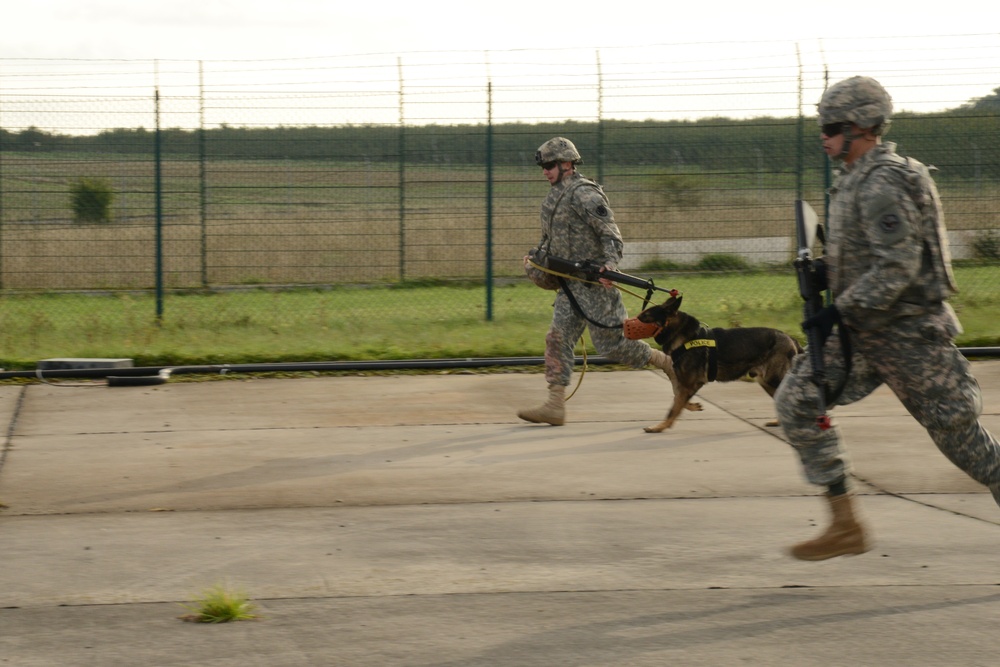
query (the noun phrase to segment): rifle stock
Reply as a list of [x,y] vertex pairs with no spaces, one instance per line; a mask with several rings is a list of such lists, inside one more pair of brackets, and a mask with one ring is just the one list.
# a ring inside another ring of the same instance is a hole
[[[823,308],[823,294],[814,288],[812,247],[816,240],[819,221],[815,212],[809,204],[802,200],[795,200],[796,235],[798,250],[794,264],[797,274],[800,295],[804,301],[804,315],[807,320]],[[817,403],[818,413],[816,424],[822,430],[828,430],[831,425],[827,412],[826,387],[826,375],[819,333],[815,328],[805,330],[807,338],[807,348],[812,368],[812,381],[817,387]]]

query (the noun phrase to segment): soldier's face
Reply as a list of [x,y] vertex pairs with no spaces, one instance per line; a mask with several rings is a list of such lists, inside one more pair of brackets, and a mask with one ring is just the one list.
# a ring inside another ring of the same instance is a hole
[[541,165],[543,173],[550,185],[554,185],[560,181],[564,171],[567,171],[567,166],[572,167],[571,163],[548,162]]
[[831,136],[821,131],[822,149],[832,159],[838,159],[841,155],[844,144],[845,137],[843,132],[839,132]]

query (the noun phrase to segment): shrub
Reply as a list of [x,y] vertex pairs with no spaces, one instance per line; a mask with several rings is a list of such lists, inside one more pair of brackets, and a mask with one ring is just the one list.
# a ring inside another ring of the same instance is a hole
[[694,178],[685,175],[675,174],[665,174],[655,177],[655,187],[660,192],[667,204],[680,208],[690,208],[699,206],[702,202],[702,197]]
[[1000,259],[1000,237],[995,230],[987,230],[976,235],[972,243],[973,254],[977,259],[995,261]]
[[81,178],[71,184],[71,205],[76,223],[109,223],[111,219],[110,209],[114,196],[111,186],[101,179]]
[[704,255],[695,266],[696,269],[706,271],[745,271],[751,268],[750,264],[742,257],[738,255],[720,253]]
[[639,267],[639,271],[644,272],[661,272],[681,270],[683,267],[679,264],[670,260],[657,258],[644,261]]

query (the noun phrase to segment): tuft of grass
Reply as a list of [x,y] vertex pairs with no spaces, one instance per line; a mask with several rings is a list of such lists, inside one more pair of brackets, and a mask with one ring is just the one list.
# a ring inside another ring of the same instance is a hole
[[245,620],[253,620],[259,617],[255,613],[256,605],[250,600],[245,592],[237,590],[231,590],[221,583],[203,592],[201,598],[196,599],[194,604],[181,604],[192,613],[178,617],[182,620],[190,622],[211,623],[220,623]]

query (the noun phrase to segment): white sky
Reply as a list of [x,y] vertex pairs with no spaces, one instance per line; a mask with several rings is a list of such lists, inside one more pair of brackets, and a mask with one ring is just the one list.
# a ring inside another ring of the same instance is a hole
[[[1000,87],[1000,38],[992,11],[981,0],[932,3],[925,0],[887,0],[859,5],[801,0],[704,0],[559,1],[533,0],[367,0],[0,0],[4,35],[0,43],[0,95],[58,91],[64,82],[50,76],[44,84],[32,84],[24,73],[38,67],[31,59],[135,60],[145,82],[155,60],[162,83],[169,89],[171,70],[186,71],[173,93],[190,84],[196,61],[206,60],[206,78],[218,94],[222,71],[233,78],[231,86],[266,85],[265,75],[296,77],[297,63],[264,67],[223,62],[318,59],[315,70],[325,67],[326,80],[300,84],[335,86],[334,77],[353,78],[352,85],[364,86],[369,75],[392,90],[397,56],[407,65],[406,78],[430,88],[438,82],[482,81],[496,75],[509,90],[512,82],[533,76],[532,86],[556,90],[586,62],[592,69],[599,50],[614,105],[614,88],[636,88],[656,76],[684,94],[650,99],[650,116],[677,103],[676,118],[726,114],[727,102],[746,115],[794,114],[795,99],[756,102],[747,90],[724,89],[725,82],[766,81],[768,76],[794,77],[798,46],[802,63],[813,72],[804,106],[813,109],[823,83],[814,74],[829,67],[833,81],[855,74],[875,75],[892,92],[898,110],[925,111],[950,108]],[[480,101],[452,106],[457,119],[481,116]],[[340,118],[335,122],[393,122],[392,111],[384,118]],[[15,126],[21,122],[8,103],[7,120]],[[565,111],[556,108],[535,118],[556,118]],[[636,96],[619,102],[634,107]],[[604,110],[610,116],[623,117],[613,108]],[[278,89],[296,82],[278,80]],[[589,106],[574,118],[593,113]],[[434,110],[428,118],[443,119]],[[627,109],[641,115],[646,109]]]
[[0,0],[4,30],[0,58],[245,59],[293,58],[438,50],[492,50],[627,46],[674,43],[826,39],[869,37],[979,34],[997,29],[995,12],[981,0],[932,3],[925,0],[885,0],[861,4],[792,0],[710,0],[689,3],[676,0],[589,1],[503,0],[492,2],[477,0],[23,0]]

